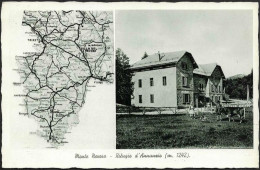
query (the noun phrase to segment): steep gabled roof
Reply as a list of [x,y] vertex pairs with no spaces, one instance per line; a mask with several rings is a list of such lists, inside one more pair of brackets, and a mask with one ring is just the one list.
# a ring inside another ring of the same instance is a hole
[[194,69],[193,73],[196,74],[207,76],[211,76],[216,67],[219,66],[223,75],[223,77],[225,77],[223,72],[220,66],[216,63],[212,63],[208,64],[202,64],[198,65],[199,67],[195,69]]
[[196,69],[194,69],[193,73],[203,75],[210,76],[214,70],[217,65],[217,63],[211,63],[209,64],[199,64],[199,67]]
[[135,63],[131,66],[131,69],[145,68],[148,67],[162,65],[173,64],[178,62],[186,53],[191,55],[191,59],[192,57],[194,67],[196,68],[198,67],[194,59],[191,54],[186,51],[178,51],[174,52],[162,53],[160,54],[161,58],[159,61],[159,57],[158,53],[153,54]]

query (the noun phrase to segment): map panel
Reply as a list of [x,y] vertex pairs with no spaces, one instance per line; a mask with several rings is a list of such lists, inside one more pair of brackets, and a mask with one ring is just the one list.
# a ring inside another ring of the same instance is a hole
[[14,85],[21,85],[23,88],[23,94],[17,94],[16,97],[23,97],[25,111],[18,114],[29,116],[39,122],[39,128],[36,133],[45,139],[50,143],[51,147],[58,147],[63,145],[68,142],[64,137],[69,128],[79,123],[78,113],[84,104],[88,89],[88,84],[92,79],[98,84],[103,82],[109,84],[113,84],[113,60],[114,52],[113,11],[82,11],[72,10],[70,11],[24,11],[22,22],[22,26],[30,29],[24,33],[28,35],[28,44],[32,45],[35,51],[24,51],[23,55],[16,56],[18,68],[16,69],[20,76],[20,82],[15,82]]

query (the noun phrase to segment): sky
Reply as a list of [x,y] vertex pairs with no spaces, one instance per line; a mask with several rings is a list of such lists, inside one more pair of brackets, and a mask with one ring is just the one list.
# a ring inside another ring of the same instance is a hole
[[145,51],[149,55],[159,52],[171,52],[183,50],[190,52],[193,56],[197,64],[217,63],[221,66],[226,78],[238,74],[249,74],[253,66],[253,13],[249,10],[128,10],[130,11],[123,10],[121,11],[116,11],[115,20],[115,42],[116,48],[121,48],[124,53],[128,56],[131,64],[132,64],[141,59]]

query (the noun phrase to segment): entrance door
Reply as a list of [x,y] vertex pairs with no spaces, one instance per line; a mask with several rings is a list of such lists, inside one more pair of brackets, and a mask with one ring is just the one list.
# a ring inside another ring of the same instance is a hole
[[206,103],[207,102],[205,97],[203,96],[199,96],[198,101],[198,106],[200,107],[204,107]]
[[215,96],[215,102],[218,102],[219,100],[218,96]]

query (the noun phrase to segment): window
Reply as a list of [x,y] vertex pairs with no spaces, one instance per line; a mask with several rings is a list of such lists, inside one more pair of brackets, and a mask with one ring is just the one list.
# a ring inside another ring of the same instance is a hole
[[190,102],[190,94],[183,94],[183,104],[189,104]]
[[182,69],[187,70],[187,68],[188,68],[186,63],[184,62],[182,62],[181,65]]
[[182,84],[183,86],[187,86],[188,82],[187,84],[187,77],[182,77]]
[[150,78],[150,86],[154,86],[153,78]]
[[214,92],[214,85],[211,85],[211,92]]
[[150,96],[150,103],[154,103],[154,95],[152,93]]
[[143,87],[142,86],[142,81],[143,80],[139,79],[138,84],[139,88]]
[[221,93],[221,86],[219,86],[219,93]]
[[166,76],[164,76],[163,79],[163,86],[166,86],[167,85]]
[[139,95],[139,103],[142,103],[142,95]]
[[218,102],[219,100],[219,96],[215,96],[215,102]]
[[199,83],[201,84],[199,84],[199,89],[202,90],[204,90],[204,84]]

